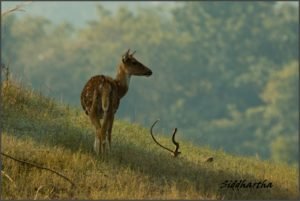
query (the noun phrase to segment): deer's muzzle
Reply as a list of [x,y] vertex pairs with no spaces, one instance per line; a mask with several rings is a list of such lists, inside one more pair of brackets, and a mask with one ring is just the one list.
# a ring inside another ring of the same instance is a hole
[[151,76],[152,75],[152,71],[150,70],[144,74],[147,76]]

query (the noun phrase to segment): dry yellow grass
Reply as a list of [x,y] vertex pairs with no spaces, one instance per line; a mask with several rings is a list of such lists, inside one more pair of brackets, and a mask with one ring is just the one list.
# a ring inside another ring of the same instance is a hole
[[[3,84],[4,116],[2,123],[3,129],[1,151],[20,159],[25,160],[54,169],[64,174],[76,184],[78,188],[73,188],[66,180],[50,172],[21,164],[2,156],[2,172],[1,199],[140,199],[295,199],[299,196],[298,169],[282,164],[276,164],[269,161],[261,161],[255,158],[233,156],[220,151],[197,147],[180,139],[180,127],[177,138],[181,143],[182,154],[176,159],[153,143],[148,129],[121,121],[116,121],[113,129],[112,150],[104,160],[95,156],[92,150],[94,131],[86,116],[81,111],[53,101],[13,83]],[[272,188],[234,190],[229,188],[221,189],[219,185],[226,180],[240,180],[243,179],[253,182],[266,180],[272,182]],[[158,135],[159,140],[163,143],[172,146],[170,139]],[[213,162],[203,162],[206,158],[211,156],[214,158]]]

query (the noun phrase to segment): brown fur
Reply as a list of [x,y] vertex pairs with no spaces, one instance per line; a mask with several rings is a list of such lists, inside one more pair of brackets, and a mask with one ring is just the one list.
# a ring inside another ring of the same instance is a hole
[[[153,72],[138,61],[133,57],[133,53],[129,55],[129,49],[122,58],[122,61],[118,69],[116,78],[114,79],[108,76],[98,75],[91,77],[84,87],[81,94],[81,104],[84,111],[89,116],[92,123],[96,129],[95,150],[98,153],[105,152],[105,142],[107,136],[108,138],[110,148],[111,145],[111,133],[114,119],[114,115],[119,107],[120,99],[127,93],[129,80],[131,75],[142,76],[150,76]],[[97,149],[97,138],[100,145],[100,150],[96,150]],[[102,125],[101,127],[100,119],[103,119]]]

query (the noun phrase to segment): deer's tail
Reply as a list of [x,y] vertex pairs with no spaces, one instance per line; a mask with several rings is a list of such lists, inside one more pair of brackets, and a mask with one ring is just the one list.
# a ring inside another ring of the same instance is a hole
[[110,106],[110,97],[112,89],[112,88],[109,82],[103,82],[102,87],[101,93],[102,91],[101,99],[102,109],[104,113],[104,119],[107,114],[108,110]]

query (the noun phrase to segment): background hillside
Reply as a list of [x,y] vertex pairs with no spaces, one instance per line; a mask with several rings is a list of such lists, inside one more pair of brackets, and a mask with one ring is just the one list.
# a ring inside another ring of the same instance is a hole
[[[299,199],[299,185],[298,181],[299,173],[297,168],[268,161],[262,161],[256,157],[241,157],[227,154],[220,150],[213,150],[206,147],[199,148],[182,139],[183,132],[179,129],[177,139],[180,143],[182,154],[176,158],[158,147],[152,140],[148,128],[144,128],[139,125],[116,120],[112,135],[112,150],[106,158],[102,159],[94,155],[92,148],[94,133],[87,116],[79,110],[57,102],[11,81],[2,84],[3,110],[1,121],[3,128],[1,152],[23,160],[53,169],[62,173],[75,183],[76,187],[72,187],[69,182],[51,172],[18,163],[1,155],[1,200],[25,200],[65,199],[160,199],[208,199],[221,200],[236,199],[240,200],[249,199]],[[220,188],[225,180],[245,180],[250,183],[267,181],[272,183],[272,188]],[[170,137],[163,137],[154,129],[158,140],[167,146],[172,147]],[[205,162],[208,157],[213,157],[213,162]],[[157,128],[165,125],[158,124]]]
[[[121,103],[117,118],[148,127],[155,119],[160,118],[164,129],[160,129],[160,133],[168,133],[173,127],[178,127],[182,133],[182,138],[198,145],[221,149],[234,154],[253,156],[296,165],[299,155],[298,138],[299,118],[299,87],[298,83],[299,75],[299,17],[298,4],[290,4],[271,2],[183,2],[179,4],[166,2],[159,4],[131,4],[127,2],[120,4],[96,4],[80,2],[55,2],[47,5],[35,2],[25,7],[26,12],[17,12],[4,17],[1,23],[1,44],[2,62],[8,66],[11,76],[38,91],[59,101],[67,103],[75,107],[79,107],[79,96],[84,84],[92,75],[99,74],[114,75],[122,54],[129,48],[137,50],[136,57],[146,65],[150,67],[154,73],[150,78],[133,78],[127,95]],[[7,1],[0,4],[10,7]]]

